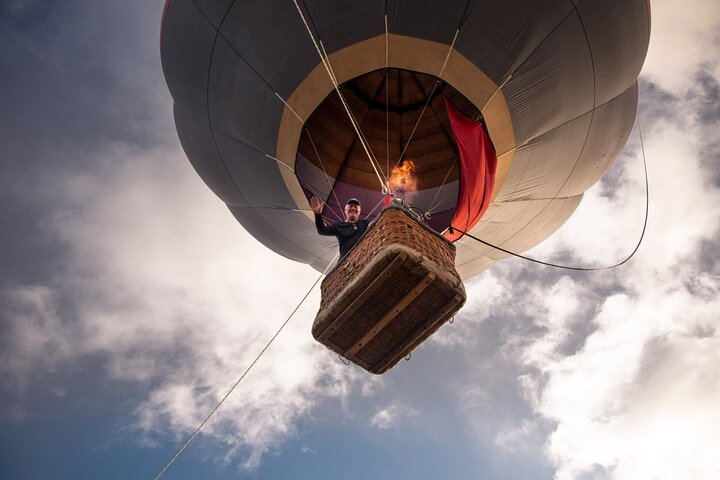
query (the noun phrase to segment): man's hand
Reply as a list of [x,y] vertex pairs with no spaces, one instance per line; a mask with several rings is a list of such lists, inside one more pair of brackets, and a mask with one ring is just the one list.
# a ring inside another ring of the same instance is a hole
[[317,196],[313,196],[309,201],[309,205],[312,210],[315,214],[321,214],[323,209],[323,203]]

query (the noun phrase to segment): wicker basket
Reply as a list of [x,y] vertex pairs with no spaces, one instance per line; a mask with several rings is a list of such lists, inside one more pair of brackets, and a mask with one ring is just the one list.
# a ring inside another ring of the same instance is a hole
[[390,369],[454,315],[465,302],[466,296],[462,282],[454,267],[455,247],[441,236],[420,223],[401,207],[391,205],[385,209],[370,227],[364,237],[324,280],[321,286],[321,306],[312,328],[314,338],[333,351],[373,373],[380,374]]

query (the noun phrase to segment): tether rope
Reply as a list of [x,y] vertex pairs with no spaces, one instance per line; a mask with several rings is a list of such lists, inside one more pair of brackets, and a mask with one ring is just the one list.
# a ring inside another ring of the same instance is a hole
[[623,260],[610,266],[598,267],[576,267],[556,264],[539,260],[516,253],[485,241],[457,228],[449,227],[448,229],[451,234],[455,231],[459,232],[480,243],[492,248],[522,259],[535,263],[556,268],[578,271],[595,271],[606,270],[618,267],[629,261],[635,254],[638,250],[643,240],[646,230],[649,214],[649,185],[647,167],[642,133],[639,121],[638,122],[638,128],[644,169],[645,181],[645,214],[642,231],[639,239],[633,251]]
[[297,0],[292,0],[310,37],[315,48],[339,98],[346,112],[366,154],[377,177],[380,184],[380,190],[384,192],[387,188],[381,172],[376,165],[368,145],[366,145],[364,138],[340,90],[336,79],[329,65],[329,64],[316,40],[314,35]]
[[235,383],[206,417],[171,458],[162,469],[153,479],[158,480],[179,456],[188,446],[208,421],[245,377],[289,322],[304,302],[323,276],[336,259],[333,259],[325,270],[323,271],[280,327],[255,358]]

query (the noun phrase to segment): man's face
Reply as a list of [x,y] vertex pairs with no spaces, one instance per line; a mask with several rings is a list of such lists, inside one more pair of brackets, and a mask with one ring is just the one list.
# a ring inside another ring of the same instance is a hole
[[360,216],[361,208],[360,206],[354,203],[350,203],[345,206],[345,210],[346,220],[348,222],[354,223],[358,221]]

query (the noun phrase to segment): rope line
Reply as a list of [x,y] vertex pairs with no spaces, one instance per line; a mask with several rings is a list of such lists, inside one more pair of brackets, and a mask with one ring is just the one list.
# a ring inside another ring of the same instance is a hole
[[644,238],[648,221],[649,213],[649,183],[648,178],[647,165],[641,127],[638,119],[638,125],[645,178],[645,214],[642,231],[638,241],[633,250],[624,260],[609,266],[599,267],[576,267],[556,264],[539,260],[516,253],[485,241],[457,228],[449,227],[448,230],[452,234],[453,230],[457,231],[482,244],[510,255],[535,263],[551,267],[577,271],[596,271],[613,269],[622,265],[629,261],[635,254],[638,250]]
[[481,114],[495,96],[513,76],[532,56],[559,27],[571,14],[576,13],[577,15],[577,7],[584,0],[581,0],[576,3],[557,23],[530,52],[513,70],[497,88],[485,104],[481,110]]
[[[188,446],[204,426],[250,371],[257,362],[278,336],[301,306],[326,272],[329,266],[315,281],[308,291],[305,294],[298,305],[294,309],[284,322],[234,384],[188,438],[185,442],[175,453],[158,474],[153,479],[158,480],[179,456]],[[334,259],[330,264],[331,266]]]
[[[361,128],[360,130],[359,124],[355,133],[359,132],[359,136],[361,137],[361,144],[367,145],[367,150],[372,158],[371,159],[371,163],[374,161],[377,166],[378,170],[380,174],[386,183],[387,179],[384,174],[380,168],[380,164],[372,148],[370,148],[370,144]],[[326,50],[325,49],[324,44],[321,40],[319,43],[324,58],[331,74],[331,78],[334,85],[339,85],[338,81]],[[353,120],[355,116],[351,116]],[[357,120],[355,120],[355,121],[357,125]]]
[[388,22],[388,17],[386,12],[384,16],[385,36],[385,67],[387,68],[389,65],[389,43]]
[[[240,137],[234,136],[229,136],[221,132],[213,130],[213,139],[215,132],[219,134],[238,142],[242,145],[247,147],[261,155],[276,162],[276,164],[292,171],[298,179],[300,183],[304,184],[313,194],[319,198],[323,197],[307,180],[290,166],[273,156],[267,153],[252,143]],[[333,209],[329,210],[332,212],[338,221],[343,221]],[[240,189],[235,182],[231,174],[227,171],[233,183],[240,192]],[[290,211],[295,209],[286,209]]]
[[460,26],[456,31],[445,59],[442,67],[438,76],[440,78],[442,78],[442,76],[447,65],[449,61],[450,56],[454,48],[457,39],[460,32]]
[[[450,173],[457,162],[458,158],[456,156],[452,164],[448,170],[443,180],[430,205],[428,209],[428,214],[432,214],[434,210],[433,209],[434,204],[443,188],[446,183]],[[443,202],[441,201],[438,206]]]
[[279,99],[280,99],[283,104],[288,108],[301,123],[303,125],[305,124],[305,120],[293,109],[279,93],[275,92],[274,91],[275,96]]
[[[462,19],[455,33],[440,71],[438,75],[432,90],[429,95],[424,106],[402,151],[396,163],[395,168],[400,164],[416,130],[430,102],[437,87],[440,83],[440,80],[445,70],[461,29],[467,19],[467,16],[464,20]],[[466,12],[469,3],[468,1],[465,8]],[[472,13],[471,9],[470,13]]]
[[502,89],[513,76],[511,73],[495,90],[480,110],[478,115],[475,120],[476,124],[483,115],[482,111],[483,112],[501,89]]
[[389,69],[385,71],[386,101],[386,175],[389,176],[390,174],[389,159],[389,105]]
[[[264,156],[275,161],[280,165],[283,165],[287,168],[293,170],[300,183],[304,184],[307,189],[310,190],[313,195],[319,197],[317,198],[322,198],[323,195],[316,190],[305,178],[296,171],[278,159],[266,153],[263,153]],[[338,221],[343,221],[339,216],[334,210],[330,209],[330,211],[334,214]]]
[[354,117],[350,111],[345,99],[340,90],[336,79],[329,65],[328,61],[325,57],[313,34],[302,10],[296,0],[292,0],[308,33],[317,52],[320,57],[321,61],[327,72],[336,92],[340,99],[343,106],[360,141],[363,148],[380,183],[381,191],[385,191],[387,187],[379,170],[374,161],[373,156],[370,152],[369,148],[366,144]]
[[318,29],[316,23],[315,25],[314,19],[307,4],[305,0],[301,0],[304,7],[308,14],[308,16],[317,36],[317,37],[320,41],[322,44],[322,40],[321,38],[319,29]]
[[366,214],[365,218],[368,218],[377,208],[377,207],[381,205],[385,199],[385,195],[383,195],[380,201]]
[[[216,29],[217,34],[214,40],[215,45],[218,36],[222,38],[234,52],[253,72],[257,77],[295,116],[299,120],[304,124],[304,120],[300,116],[277,91],[259,72],[245,57],[235,46],[234,43],[223,34],[220,29],[232,7],[234,0],[228,6],[219,25]],[[209,24],[214,24],[213,20],[208,17],[202,8],[198,6],[196,1],[192,0],[193,5],[197,8],[198,11]]]
[[318,151],[308,128],[306,126],[305,131],[310,141],[314,151],[325,175],[326,181],[335,200],[338,206],[341,207],[341,205],[332,184],[330,182],[329,177],[320,156],[319,151]]
[[436,89],[440,82],[439,80],[436,80],[432,90],[428,96],[425,104],[414,126],[412,131],[396,163],[395,168],[400,164],[409,145],[430,102]]
[[[558,190],[561,191],[569,181],[576,169],[588,144],[593,126],[593,123],[596,112],[599,108],[597,105],[597,86],[596,79],[595,62],[587,31],[578,10],[578,4],[573,4],[573,10],[577,16],[583,32],[588,50],[592,74],[593,84],[593,109],[588,112],[590,116],[589,122],[582,145],[573,165],[571,170],[565,178]],[[538,218],[547,209],[550,204],[549,203],[534,215],[533,219]],[[538,135],[534,138],[537,138],[541,135]],[[522,144],[529,143],[527,141]],[[523,64],[528,60],[526,59]]]
[[470,4],[470,0],[467,1],[463,14],[460,21],[458,25],[458,30],[460,30],[469,19],[477,5],[477,1],[473,2],[472,8],[468,8]]

